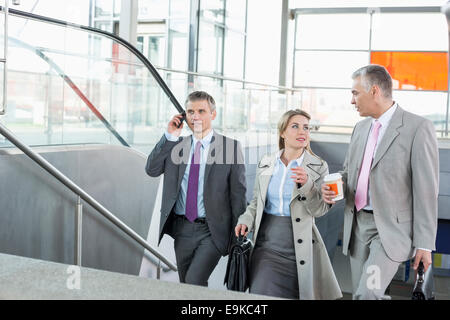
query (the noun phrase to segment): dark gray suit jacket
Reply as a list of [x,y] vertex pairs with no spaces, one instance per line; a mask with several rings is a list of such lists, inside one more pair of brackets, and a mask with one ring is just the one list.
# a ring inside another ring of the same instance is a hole
[[[224,136],[214,132],[209,151],[207,163],[205,169],[203,197],[207,223],[214,243],[223,256],[227,254],[233,239],[234,228],[240,215],[246,210],[246,190],[245,167],[242,149],[238,141]],[[172,229],[173,209],[176,203],[183,177],[188,163],[191,146],[192,136],[182,137],[176,142],[168,141],[164,135],[152,151],[147,160],[146,169],[147,174],[154,177],[164,174],[164,178],[159,237],[159,243],[165,233],[173,237]]]

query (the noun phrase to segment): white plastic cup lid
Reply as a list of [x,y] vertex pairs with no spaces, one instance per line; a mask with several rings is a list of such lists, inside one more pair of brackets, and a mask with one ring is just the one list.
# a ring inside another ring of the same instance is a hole
[[324,182],[335,181],[341,179],[342,179],[342,175],[339,173],[328,174],[324,179]]

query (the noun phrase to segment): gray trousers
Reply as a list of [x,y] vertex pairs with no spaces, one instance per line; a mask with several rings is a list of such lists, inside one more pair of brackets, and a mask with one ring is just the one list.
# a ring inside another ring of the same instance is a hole
[[220,253],[213,242],[210,231],[206,222],[203,223],[197,222],[192,223],[182,217],[176,216],[174,220],[173,232],[174,240],[174,246],[178,271],[180,282],[185,283],[204,286],[208,286],[208,280],[221,257]]
[[374,220],[373,214],[362,211],[356,213],[353,224],[352,237],[350,245],[350,260],[353,290],[353,300],[371,300],[390,299],[390,297],[384,295],[386,289],[392,280],[398,269],[400,262],[395,262],[388,257],[382,245]]

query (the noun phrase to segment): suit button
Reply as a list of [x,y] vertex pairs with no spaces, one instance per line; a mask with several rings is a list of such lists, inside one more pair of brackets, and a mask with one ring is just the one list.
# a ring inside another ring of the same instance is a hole
[[314,238],[312,241],[313,245],[315,242]]
[[304,259],[303,261],[302,259],[300,262],[301,265],[304,265],[305,263]]
[[302,201],[305,201],[306,199],[306,197],[302,197]]
[[302,243],[303,242],[302,239],[298,239],[298,243]]
[[302,197],[299,197],[298,200],[301,201],[303,200]]
[[300,222],[302,220],[300,218],[296,218],[296,222]]

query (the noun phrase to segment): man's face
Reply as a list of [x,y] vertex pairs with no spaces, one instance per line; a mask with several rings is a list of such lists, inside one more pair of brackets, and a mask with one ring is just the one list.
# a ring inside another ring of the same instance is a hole
[[212,127],[212,122],[216,116],[216,111],[211,111],[209,104],[207,100],[199,100],[197,101],[192,101],[187,104],[186,111],[186,117],[187,123],[190,129],[195,133],[199,133],[206,134]]
[[373,115],[376,108],[375,97],[372,92],[372,88],[367,92],[362,82],[361,76],[354,79],[352,89],[352,97],[351,104],[355,105],[356,110],[358,111],[361,117],[365,117]]

